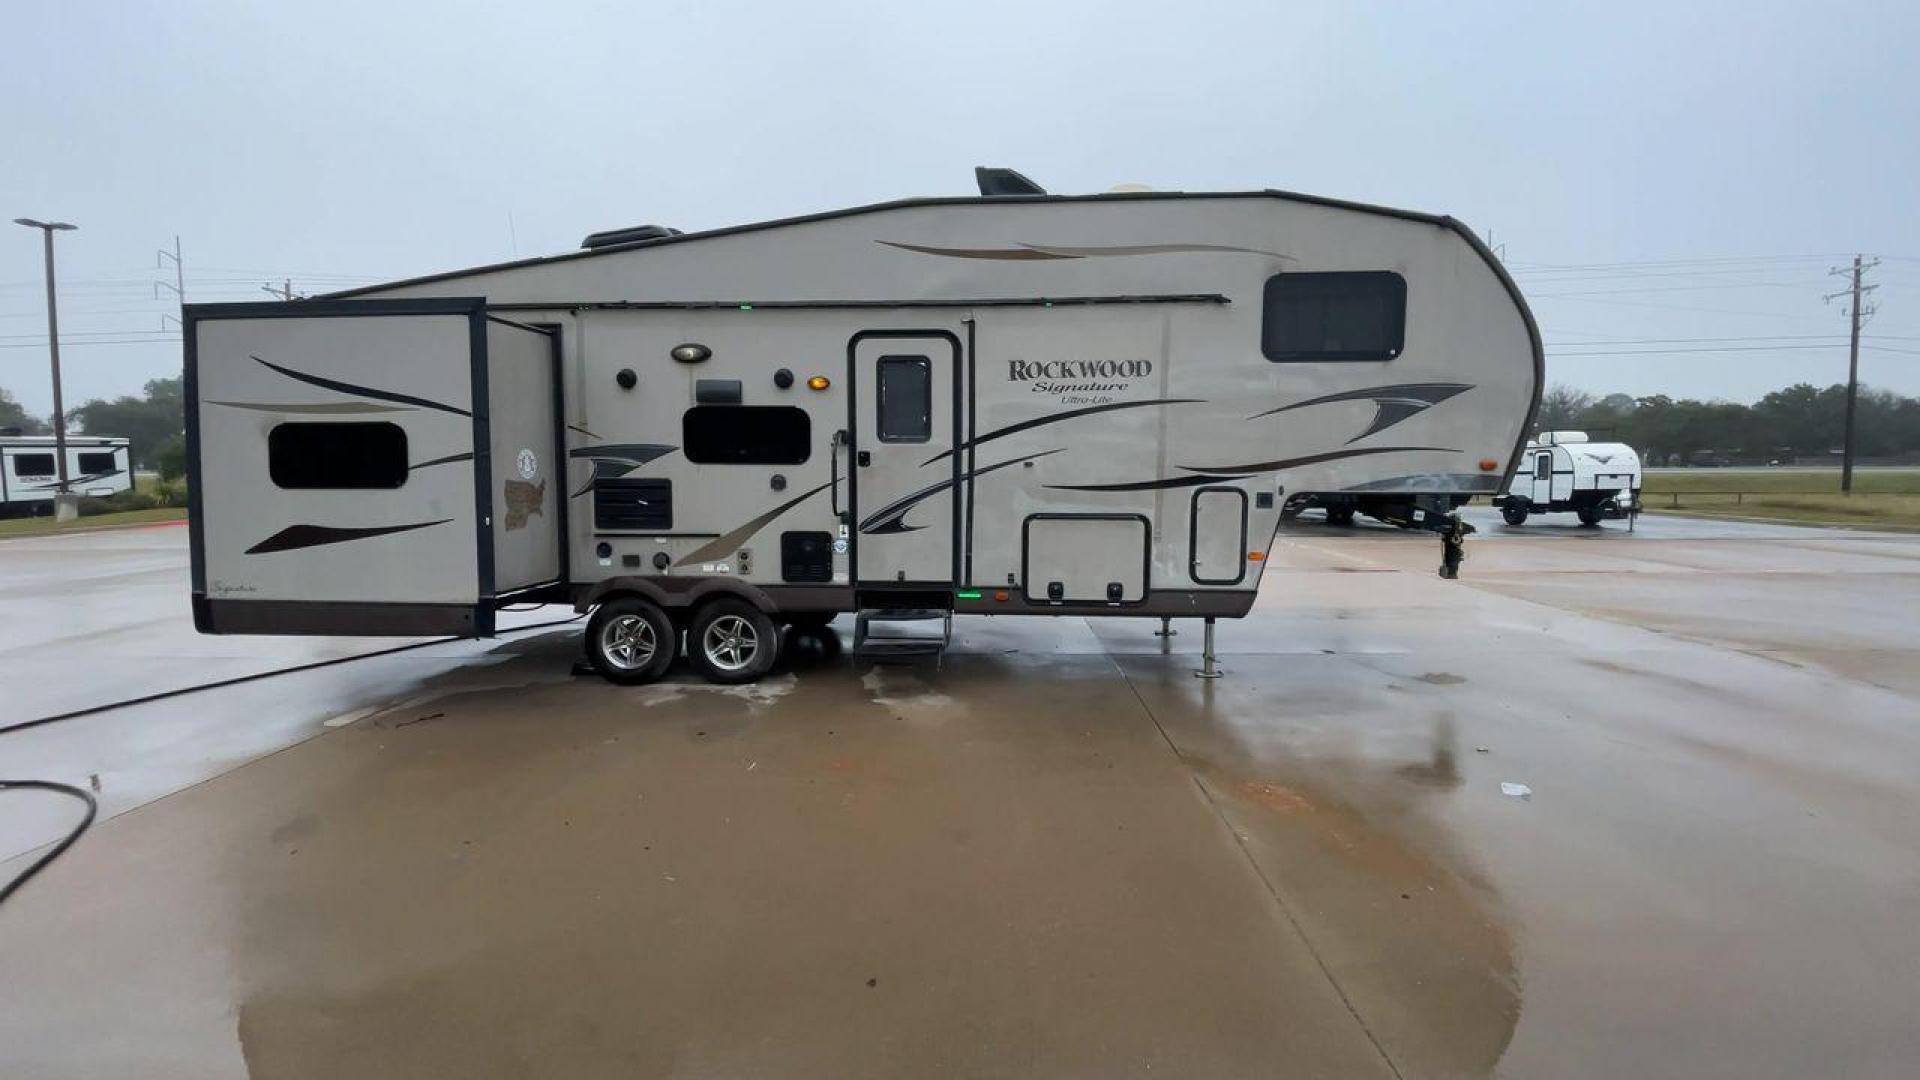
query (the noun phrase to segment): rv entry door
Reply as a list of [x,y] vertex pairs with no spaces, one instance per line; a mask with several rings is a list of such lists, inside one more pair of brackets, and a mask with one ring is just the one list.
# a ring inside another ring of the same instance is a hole
[[951,588],[956,579],[960,455],[956,454],[961,351],[958,338],[950,332],[874,330],[855,335],[849,344],[850,420],[849,465],[854,582],[861,587],[910,586]]

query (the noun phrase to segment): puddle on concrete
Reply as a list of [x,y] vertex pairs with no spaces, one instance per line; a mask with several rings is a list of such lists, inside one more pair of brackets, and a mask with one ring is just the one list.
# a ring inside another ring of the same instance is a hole
[[905,718],[917,720],[937,719],[942,711],[955,708],[958,703],[953,697],[932,688],[919,673],[905,669],[876,667],[861,675],[861,684],[874,703],[907,714]]

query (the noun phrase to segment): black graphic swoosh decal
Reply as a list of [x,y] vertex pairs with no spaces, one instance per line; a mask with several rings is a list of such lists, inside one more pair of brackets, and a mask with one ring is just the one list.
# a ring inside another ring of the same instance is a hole
[[410,411],[410,407],[381,405],[370,402],[346,402],[311,404],[287,403],[260,403],[208,400],[206,404],[256,411],[295,414],[312,414],[316,415],[377,413]]
[[[921,501],[953,486],[956,478],[947,478],[900,498],[876,511],[860,523],[861,534],[893,534],[914,531],[921,527],[904,525],[904,516]],[[1062,452],[1064,447],[1023,457],[1012,459],[962,474],[958,479],[968,480],[1014,465]]]
[[1458,449],[1450,448],[1415,446],[1401,447],[1382,447],[1335,451],[1300,457],[1239,465],[1194,467],[1183,465],[1179,467],[1188,471],[1218,474],[1269,472],[1341,459],[1401,452],[1431,452],[1460,453]]
[[409,466],[409,472],[441,464],[472,460],[475,455],[471,452],[467,452],[434,459]]
[[762,514],[739,527],[712,540],[679,559],[675,564],[675,568],[728,557],[746,540],[777,518],[799,504],[831,486],[831,482],[814,488]]
[[266,361],[254,354],[249,357],[277,372],[299,381],[339,392],[437,410],[461,416],[472,416],[468,411],[428,399],[375,389],[295,371]]
[[[76,477],[69,476],[67,483],[69,487],[101,481],[122,474],[125,470],[116,469],[111,471],[84,475]],[[56,489],[61,485],[57,479],[51,482],[25,486],[20,490],[35,491]]]
[[1057,254],[1026,248],[1008,248],[988,249],[935,247],[907,243],[878,240],[877,243],[917,253],[957,258],[1023,261],[1038,260],[1075,259],[1081,256],[1067,254]]
[[1199,475],[1110,484],[1070,485],[1045,485],[1048,489],[1056,490],[1120,492],[1195,487],[1217,482],[1229,482],[1245,479],[1245,475],[1225,475],[1203,474]]
[[1358,389],[1315,398],[1255,414],[1249,420],[1316,405],[1348,401],[1370,400],[1376,403],[1376,413],[1371,424],[1363,431],[1346,442],[1350,444],[1394,425],[1443,401],[1473,388],[1472,384],[1440,383],[1419,383]]
[[353,528],[349,527],[331,527],[306,524],[292,525],[265,539],[246,550],[246,554],[260,554],[307,548],[420,529],[447,523],[454,519],[442,519],[433,521],[393,526]]
[[878,240],[880,244],[923,254],[957,258],[1023,261],[1192,253],[1239,253],[1260,255],[1294,261],[1293,257],[1275,252],[1236,246],[1196,243],[1088,246],[1067,246],[1021,243],[1009,248],[953,248]]
[[924,467],[960,451],[1023,431],[1088,415],[1117,410],[1163,405],[1187,403],[1200,403],[1204,399],[1154,399],[1135,402],[1112,403],[1065,411],[1009,425],[989,432],[974,439],[963,442],[953,449],[938,454],[922,463]]
[[616,478],[627,474],[647,463],[674,451],[678,447],[662,444],[608,444],[596,446],[577,448],[570,451],[570,458],[587,459],[593,462],[593,470],[585,485],[569,497],[577,498],[592,489],[593,483],[602,478]]

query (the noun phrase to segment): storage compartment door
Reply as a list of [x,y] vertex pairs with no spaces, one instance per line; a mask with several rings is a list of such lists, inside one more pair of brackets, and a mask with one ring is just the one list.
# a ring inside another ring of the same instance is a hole
[[488,431],[491,450],[491,487],[494,596],[504,596],[564,580],[565,476],[557,406],[558,341],[555,332],[489,317],[487,328]]
[[193,588],[196,627],[210,633],[417,635],[491,633],[492,539],[484,516],[489,484],[486,431],[486,320],[479,300],[315,302],[188,306],[185,321]]
[[1150,528],[1147,517],[1134,515],[1076,514],[1038,514],[1027,517],[1023,531],[1023,579],[1026,600],[1039,603],[1091,603],[1121,605],[1142,602],[1147,593],[1150,552]]
[[1190,575],[1194,583],[1208,585],[1232,585],[1240,583],[1245,577],[1248,504],[1246,493],[1238,488],[1209,487],[1196,490],[1192,498],[1189,527]]

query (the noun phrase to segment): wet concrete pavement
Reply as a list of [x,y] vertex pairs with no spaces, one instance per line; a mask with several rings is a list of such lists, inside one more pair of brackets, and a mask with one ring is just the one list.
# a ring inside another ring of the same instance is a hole
[[[1298,523],[1281,534],[1253,618],[1220,624],[1224,680],[1193,680],[1198,625],[1167,641],[1136,620],[962,619],[945,667],[860,672],[822,655],[755,687],[718,690],[687,679],[631,690],[566,676],[578,637],[571,629],[379,658],[0,736],[0,773],[82,780],[100,770],[111,818],[0,912],[0,1075],[489,1075],[1906,1076],[1920,1052],[1912,983],[1920,964],[1920,538],[1647,517],[1638,529],[1483,525],[1459,583],[1437,579],[1438,543],[1383,530]],[[0,858],[56,835],[67,806],[17,793],[0,815]],[[161,580],[174,532],[144,541]],[[19,548],[0,544],[0,580],[13,587]],[[179,630],[123,631],[135,651]]]

